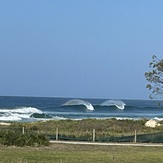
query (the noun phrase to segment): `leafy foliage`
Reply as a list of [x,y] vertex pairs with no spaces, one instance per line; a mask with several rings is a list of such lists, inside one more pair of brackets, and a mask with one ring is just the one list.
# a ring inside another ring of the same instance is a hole
[[17,146],[43,146],[41,145],[47,146],[49,144],[49,140],[47,139],[45,135],[36,133],[30,133],[22,134],[21,132],[7,131],[1,131],[0,134],[0,144],[10,146],[14,146],[12,145]]
[[154,55],[153,54],[152,60],[149,65],[150,68],[152,68],[152,70],[148,72],[145,72],[145,76],[147,80],[150,83],[148,84],[147,84],[146,88],[152,91],[152,92],[149,97],[152,98],[162,97],[163,95],[163,59],[159,59]]

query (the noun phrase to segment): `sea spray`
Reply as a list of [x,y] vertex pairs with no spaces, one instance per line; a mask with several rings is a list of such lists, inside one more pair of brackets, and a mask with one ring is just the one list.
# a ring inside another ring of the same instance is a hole
[[104,102],[100,105],[103,106],[115,106],[119,109],[123,110],[124,109],[126,104],[122,101],[120,100],[108,100]]
[[88,102],[83,100],[77,99],[73,99],[71,100],[70,100],[62,105],[63,106],[71,106],[80,105],[84,105],[86,108],[87,109],[91,111],[95,110],[94,109],[94,108],[91,103]]

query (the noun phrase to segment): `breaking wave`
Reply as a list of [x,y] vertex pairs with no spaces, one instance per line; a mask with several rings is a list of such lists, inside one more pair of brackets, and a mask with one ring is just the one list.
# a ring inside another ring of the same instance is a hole
[[115,106],[119,109],[123,110],[124,109],[126,104],[122,101],[120,100],[108,100],[104,102],[100,105],[103,106]]
[[30,107],[18,107],[20,108],[10,109],[0,109],[0,121],[21,121],[23,119],[30,119],[33,114],[41,114],[39,115],[43,114],[42,111],[37,109],[38,108]]
[[89,102],[78,99],[74,99],[72,100],[71,100],[63,104],[62,106],[72,106],[79,105],[83,105],[88,109],[86,110],[90,110],[93,111],[94,109],[94,108],[90,102],[89,104]]
[[37,108],[31,107],[19,107],[21,108],[11,109],[0,109],[0,113],[8,113],[6,112],[13,113],[21,113],[22,115],[22,113],[26,114],[33,113],[37,113],[42,114],[42,111],[38,110]]

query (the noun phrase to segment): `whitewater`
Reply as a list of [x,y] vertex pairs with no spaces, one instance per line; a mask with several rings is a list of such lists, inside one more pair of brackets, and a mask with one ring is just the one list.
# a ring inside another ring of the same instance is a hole
[[0,121],[10,121],[29,122],[47,120],[65,120],[67,119],[78,120],[90,118],[103,119],[111,118],[122,119],[132,119],[136,120],[141,119],[152,119],[163,120],[163,101],[145,100],[137,100],[115,99],[91,99],[69,98],[60,98],[38,97],[6,97],[0,96]]

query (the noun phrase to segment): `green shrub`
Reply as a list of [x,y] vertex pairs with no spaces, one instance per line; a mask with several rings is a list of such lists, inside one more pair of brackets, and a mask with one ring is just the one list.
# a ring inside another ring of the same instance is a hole
[[33,133],[35,132],[31,133],[27,133],[23,134],[21,132],[7,131],[1,131],[0,134],[0,144],[10,146],[14,145],[15,146],[47,146],[49,143],[49,141],[47,137],[43,134]]

